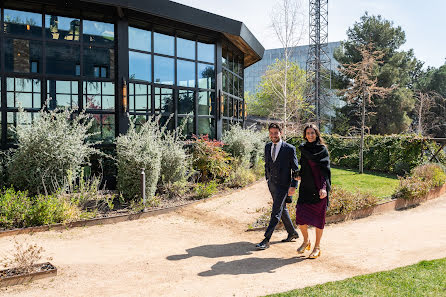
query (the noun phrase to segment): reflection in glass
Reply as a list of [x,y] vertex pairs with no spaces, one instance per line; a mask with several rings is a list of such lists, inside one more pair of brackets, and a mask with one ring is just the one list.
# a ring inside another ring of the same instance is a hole
[[29,36],[40,37],[42,36],[42,15],[38,13],[34,13],[14,10],[6,9],[4,11],[4,32],[7,34],[12,34]]
[[114,110],[115,103],[114,88],[114,82],[95,82],[89,81],[87,82],[83,82],[84,93],[83,100],[84,108],[88,110]]
[[142,125],[146,122],[147,122],[147,116],[145,115],[138,114],[134,115],[130,114],[129,118],[131,122],[133,122],[135,126],[135,129],[138,133],[140,130]]
[[174,80],[174,59],[159,56],[155,56],[154,59],[154,81],[155,83],[168,84],[173,84]]
[[201,61],[212,63],[216,62],[215,61],[215,45],[213,44],[207,44],[198,42],[198,50],[197,48],[198,54],[198,60]]
[[215,111],[215,94],[214,92],[204,91],[200,91],[198,97],[198,115],[214,115]]
[[155,88],[155,112],[156,114],[165,113],[170,113],[168,114],[174,113],[173,89],[159,88]]
[[193,41],[181,38],[177,38],[177,56],[183,58],[192,59],[190,60],[195,60],[195,41]]
[[228,71],[227,71],[223,69],[222,81],[222,85],[223,91],[229,93],[228,86]]
[[45,15],[45,27],[46,37],[50,39],[57,40],[68,40],[79,41],[80,25],[80,20],[78,19],[64,17],[51,15]]
[[196,63],[187,61],[181,60],[177,60],[177,85],[180,86],[191,87],[195,87],[195,64]]
[[234,109],[233,98],[229,97],[228,99],[229,103],[228,110],[228,117],[233,117],[234,115]]
[[84,47],[84,75],[91,77],[114,78],[114,49],[90,47]]
[[25,108],[41,108],[41,84],[40,80],[36,79],[14,78],[8,77],[6,81],[7,85],[6,92],[7,90],[7,107],[11,107],[16,108],[20,107]]
[[154,32],[154,51],[157,53],[173,56],[174,54],[174,37],[172,36]]
[[210,139],[215,139],[215,120],[212,118],[206,118],[200,117],[198,118],[198,122],[197,131],[198,135],[208,135]]
[[86,42],[92,42],[98,44],[107,44],[112,45],[114,41],[114,24],[100,22],[94,21],[83,20],[83,40]]
[[151,81],[151,55],[137,52],[129,51],[129,78],[132,79],[142,80],[147,81]]
[[6,121],[7,127],[7,133],[6,135],[7,143],[12,143],[16,141],[17,139],[16,135],[12,129],[13,127],[24,126],[28,126],[32,124],[39,116],[39,113],[35,112],[28,112],[28,111],[23,113],[17,112],[8,112]]
[[27,40],[17,39],[5,39],[5,70],[8,72],[18,72],[22,73],[39,72],[40,70],[42,47],[42,43],[38,41]]
[[228,68],[228,62],[226,57],[226,53],[227,52],[223,51],[222,58],[222,67],[224,67]]
[[47,107],[51,110],[57,108],[69,108],[78,109],[78,81],[63,81],[47,80]]
[[46,73],[48,74],[75,75],[80,75],[77,70],[80,65],[80,50],[79,46],[75,45],[74,46],[70,45],[50,43],[47,43],[46,52]]
[[198,86],[199,88],[208,89],[214,89],[215,87],[215,74],[214,67],[213,65],[205,64],[198,63]]
[[193,113],[194,111],[194,105],[195,99],[194,101],[195,94],[193,91],[187,90],[179,90],[178,107],[178,113],[181,114],[186,114]]
[[131,83],[129,85],[129,111],[132,113],[150,113],[151,105],[151,87],[150,85]]
[[94,134],[88,139],[91,141],[102,141],[105,143],[109,143],[113,142],[115,135],[115,118],[114,114],[90,114],[93,119],[93,124],[89,130],[89,132]]
[[128,35],[129,41],[129,48],[138,50],[150,52],[151,50],[151,33],[152,32],[136,28],[130,27],[129,28]]
[[194,129],[193,116],[188,116],[190,117],[178,117],[178,124],[180,128],[180,131],[182,135],[188,138],[191,138],[195,133]]

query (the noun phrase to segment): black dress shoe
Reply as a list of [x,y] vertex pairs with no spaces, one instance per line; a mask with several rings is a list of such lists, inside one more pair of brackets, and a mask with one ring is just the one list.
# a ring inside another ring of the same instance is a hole
[[296,239],[300,237],[299,236],[298,233],[293,233],[295,234],[288,234],[288,237],[287,238],[282,240],[282,242],[290,242],[294,240],[292,239]]
[[263,241],[261,242],[257,244],[256,243],[256,248],[260,250],[264,250],[268,248],[269,248],[270,245],[268,240],[267,239],[263,239],[265,240],[261,240]]

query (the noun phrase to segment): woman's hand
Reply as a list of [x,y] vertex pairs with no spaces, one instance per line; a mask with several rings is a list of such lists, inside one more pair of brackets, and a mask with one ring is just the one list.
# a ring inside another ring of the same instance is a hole
[[290,187],[288,191],[288,196],[293,196],[295,194],[296,188],[294,187]]
[[300,178],[302,177],[298,176],[294,178],[296,181],[300,181],[302,179]]
[[320,199],[323,199],[327,197],[327,191],[323,189],[322,189],[319,191]]

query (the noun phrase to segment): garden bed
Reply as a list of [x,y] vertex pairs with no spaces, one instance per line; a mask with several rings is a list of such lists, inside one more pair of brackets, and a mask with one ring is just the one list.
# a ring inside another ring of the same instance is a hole
[[12,286],[30,282],[34,280],[55,276],[57,275],[57,268],[49,262],[45,262],[47,263],[42,263],[33,265],[30,272],[24,273],[21,271],[14,268],[2,270],[0,270],[0,287]]
[[[243,190],[245,188],[227,188],[225,189],[220,189],[218,193],[210,197],[198,200],[191,198],[186,199],[186,198],[166,201],[159,207],[152,207],[136,212],[131,209],[126,209],[126,208],[98,214],[98,217],[65,223],[61,223],[41,226],[0,230],[0,237],[12,236],[20,234],[27,234],[52,230],[62,230],[77,227],[85,227],[99,225],[112,224],[132,220],[141,219],[157,215],[168,213],[184,207],[206,201]],[[256,184],[262,181],[262,179],[248,185],[248,187]]]

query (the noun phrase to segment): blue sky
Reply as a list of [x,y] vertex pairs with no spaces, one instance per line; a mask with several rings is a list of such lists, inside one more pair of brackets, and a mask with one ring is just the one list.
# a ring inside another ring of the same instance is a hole
[[[393,21],[396,26],[401,26],[406,34],[406,44],[402,47],[404,50],[413,49],[417,58],[425,62],[425,66],[439,67],[445,63],[446,53],[446,23],[445,19],[446,5],[445,0],[329,0],[329,41],[337,41],[346,39],[346,30],[367,11],[374,15],[380,14],[385,18]],[[275,0],[176,0],[174,1],[221,15],[244,22],[266,49],[281,47],[270,28],[270,12],[276,2]],[[305,11],[305,17],[307,18],[308,0],[302,0],[302,7]],[[308,44],[308,35],[305,34],[301,44]],[[307,25],[308,19],[304,19]]]

